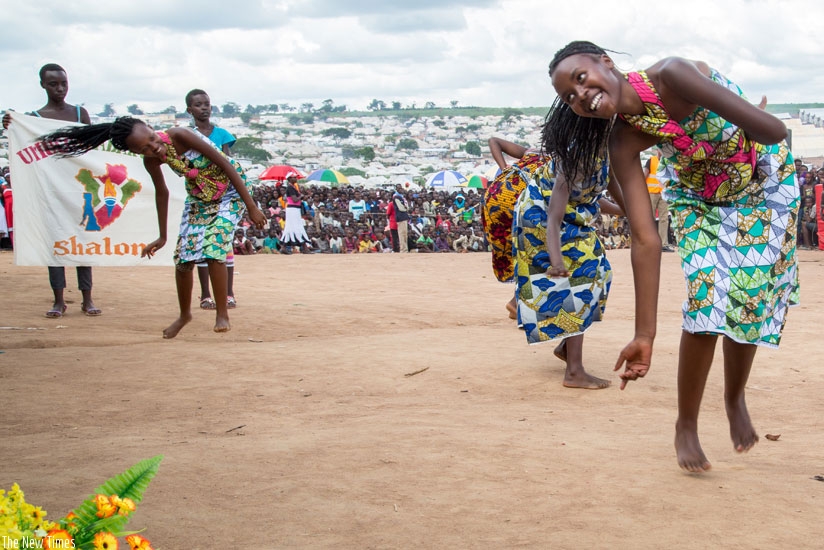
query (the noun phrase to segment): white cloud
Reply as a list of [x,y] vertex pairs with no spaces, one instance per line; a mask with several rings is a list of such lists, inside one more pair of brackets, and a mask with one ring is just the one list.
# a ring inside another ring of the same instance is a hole
[[5,29],[0,37],[0,73],[3,79],[2,108],[35,109],[46,101],[36,75],[41,64],[57,61],[67,69],[72,87],[67,100],[86,104],[94,113],[111,101],[122,110],[134,102],[149,110],[175,105],[182,111],[184,93],[196,86],[207,90],[216,104],[319,103],[325,99],[360,110],[373,100],[425,103],[494,106],[548,106],[555,97],[546,72],[553,53],[572,39],[589,39],[608,49],[629,53],[615,57],[623,70],[640,69],[665,56],[676,55],[705,60],[738,83],[754,99],[765,93],[773,103],[824,101],[824,68],[816,29],[824,9],[814,0],[747,0],[674,2],[642,0],[572,2],[560,3],[535,0],[263,0],[229,3],[222,0],[109,2],[43,0],[37,4],[0,0]]

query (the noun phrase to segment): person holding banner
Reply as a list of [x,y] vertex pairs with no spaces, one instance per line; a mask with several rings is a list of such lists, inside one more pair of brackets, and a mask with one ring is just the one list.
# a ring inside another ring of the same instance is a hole
[[[84,107],[68,104],[65,100],[68,90],[67,72],[59,65],[52,62],[41,67],[39,73],[41,86],[47,93],[47,102],[44,106],[30,114],[38,117],[90,125],[90,115]],[[54,296],[54,302],[52,308],[44,316],[51,318],[61,318],[67,309],[64,294],[66,285],[65,268],[61,266],[49,266],[49,280]],[[77,266],[76,270],[79,289],[82,295],[81,311],[88,316],[98,316],[102,314],[101,310],[95,306],[92,297],[92,268],[88,266]],[[4,129],[7,129],[11,121],[10,115],[6,112],[2,121]]]
[[180,313],[178,318],[163,331],[163,338],[174,338],[192,318],[191,306],[194,268],[196,263],[205,260],[208,264],[216,305],[215,333],[230,331],[227,303],[227,279],[226,258],[231,249],[234,229],[246,209],[251,220],[259,230],[265,226],[266,219],[251,197],[245,175],[240,165],[217,149],[204,136],[189,129],[176,127],[156,132],[145,123],[132,117],[119,117],[112,123],[64,128],[41,137],[43,146],[58,158],[81,155],[109,141],[117,150],[127,150],[143,157],[144,165],[154,184],[160,237],[143,248],[142,256],[151,257],[166,244],[166,234],[169,192],[161,168],[164,163],[185,179],[187,195],[174,257],[176,266],[175,276]]
[[[228,131],[211,123],[211,104],[209,95],[203,89],[193,89],[186,94],[185,99],[188,113],[192,115],[195,125],[193,129],[207,138],[226,155],[230,156],[230,149],[238,140]],[[210,292],[208,264],[204,261],[197,264],[198,277],[201,289],[200,308],[210,310],[217,309]],[[230,309],[237,306],[233,290],[234,268],[234,254],[230,251],[226,261],[227,269],[227,304]]]

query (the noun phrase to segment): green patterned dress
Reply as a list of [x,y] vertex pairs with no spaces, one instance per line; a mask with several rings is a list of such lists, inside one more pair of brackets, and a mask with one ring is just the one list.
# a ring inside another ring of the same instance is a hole
[[[225,172],[208,158],[194,149],[181,154],[176,151],[168,135],[162,131],[157,133],[167,146],[167,155],[166,162],[173,171],[185,179],[187,195],[184,206],[178,241],[174,256],[175,263],[179,265],[191,262],[203,262],[210,260],[225,262],[228,254],[232,253],[232,244],[235,228],[245,212],[245,205]],[[246,177],[239,163],[228,157],[229,161],[249,188]],[[206,138],[198,134],[211,147],[215,146]]]
[[518,321],[520,327],[525,331],[528,343],[533,344],[582,334],[593,322],[602,320],[612,277],[611,268],[592,223],[600,213],[599,201],[603,196],[608,183],[608,165],[601,161],[593,176],[586,181],[571,186],[560,231],[562,260],[571,277],[565,278],[549,278],[547,271],[551,264],[546,244],[547,209],[555,183],[555,163],[551,162],[533,174],[515,206],[513,237],[515,248],[515,274]]
[[[625,75],[644,103],[646,112],[640,115],[621,115],[624,120],[639,131],[662,138],[659,147],[677,175],[665,187],[665,197],[672,213],[688,294],[683,306],[683,329],[691,334],[723,334],[737,342],[778,347],[788,307],[798,303],[798,282],[796,240],[799,193],[793,158],[785,141],[767,146],[751,141],[741,129],[701,106],[684,120],[676,121],[671,118],[646,74],[639,72]],[[739,87],[713,69],[711,77],[714,82],[744,97]]]

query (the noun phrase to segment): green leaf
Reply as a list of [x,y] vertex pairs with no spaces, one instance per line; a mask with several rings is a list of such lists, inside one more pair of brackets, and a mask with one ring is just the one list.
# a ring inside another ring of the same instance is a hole
[[98,493],[108,496],[115,494],[122,498],[130,498],[136,505],[142,500],[143,494],[150,482],[157,472],[163,456],[159,455],[152,458],[141,461],[122,473],[111,478],[97,488],[74,512],[77,517],[73,520],[78,527],[75,543],[78,548],[82,548],[93,540],[95,533],[102,531],[109,531],[115,533],[121,531],[128,521],[129,517],[116,514],[108,518],[98,518],[95,497]]

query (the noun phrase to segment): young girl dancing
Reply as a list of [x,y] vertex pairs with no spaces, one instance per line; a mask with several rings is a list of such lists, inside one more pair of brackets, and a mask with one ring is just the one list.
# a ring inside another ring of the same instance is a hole
[[[226,155],[230,156],[230,148],[238,141],[231,133],[211,122],[212,107],[209,95],[203,89],[193,89],[186,94],[185,99],[187,111],[193,118],[194,130],[207,138]],[[211,294],[209,284],[209,274],[207,261],[197,262],[197,272],[201,290],[199,301],[200,309],[217,309]],[[227,305],[230,309],[238,306],[233,292],[234,266],[234,255],[231,249],[226,258],[227,274]]]
[[[517,318],[530,344],[562,339],[554,354],[566,363],[563,385],[572,388],[601,389],[610,386],[610,381],[587,374],[583,364],[584,333],[593,322],[602,320],[612,276],[611,268],[592,222],[599,217],[601,208],[609,214],[623,215],[621,208],[602,197],[607,186],[618,203],[622,202],[620,190],[614,178],[610,178],[605,151],[597,161],[574,170],[566,170],[554,160],[536,171],[530,178],[515,207],[514,233]],[[554,159],[558,150],[569,148],[568,142],[558,142],[559,129],[576,120],[577,116],[567,110],[554,108],[548,114],[543,131],[543,149]]]
[[[517,201],[533,174],[546,164],[550,159],[537,150],[530,149],[500,138],[493,137],[488,140],[490,151],[501,171],[485,190],[481,217],[487,240],[492,250],[492,261],[493,273],[500,282],[509,283],[514,280],[514,263],[512,237],[513,219],[513,210]],[[514,297],[505,305],[511,319],[516,319],[516,298]],[[511,165],[507,164],[504,154],[519,160]]]
[[661,245],[649,204],[639,153],[656,144],[678,173],[665,190],[674,221],[688,295],[683,307],[683,325],[678,368],[678,415],[675,444],[679,465],[690,472],[702,472],[711,467],[700,445],[697,430],[699,408],[718,336],[723,336],[726,410],[735,451],[746,452],[759,440],[745,404],[745,387],[758,345],[778,347],[788,306],[797,303],[796,228],[799,195],[793,159],[785,141],[787,130],[781,121],[748,102],[737,86],[703,62],[674,57],[661,60],[644,71],[621,74],[606,51],[590,42],[572,42],[556,53],[548,69],[560,103],[583,118],[565,131],[563,138],[576,147],[558,152],[565,166],[596,157],[601,146],[608,142],[612,167],[621,185],[632,234],[631,252],[636,296],[635,338],[620,352],[616,370],[624,366],[622,390],[628,381],[645,376],[650,366],[655,333]]
[[145,167],[154,183],[160,236],[142,250],[142,256],[150,257],[166,244],[166,229],[168,202],[168,191],[161,168],[163,163],[185,178],[187,194],[177,246],[174,254],[176,266],[175,276],[180,310],[180,316],[163,331],[163,338],[173,338],[192,319],[191,306],[194,266],[198,262],[206,260],[216,300],[215,332],[227,332],[230,328],[227,306],[227,282],[226,257],[231,249],[234,229],[244,212],[244,204],[255,227],[262,228],[266,219],[252,200],[243,171],[239,164],[218,150],[202,136],[186,128],[174,128],[156,132],[142,121],[129,117],[121,117],[110,123],[62,129],[42,137],[45,146],[60,156],[78,156],[108,141],[117,149],[130,151],[143,157]]

